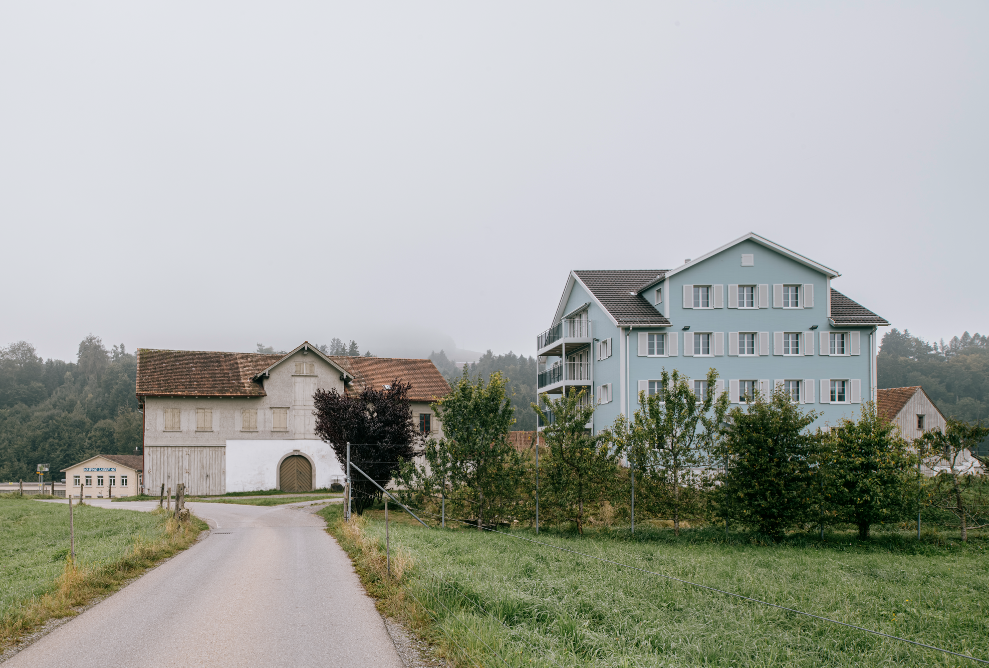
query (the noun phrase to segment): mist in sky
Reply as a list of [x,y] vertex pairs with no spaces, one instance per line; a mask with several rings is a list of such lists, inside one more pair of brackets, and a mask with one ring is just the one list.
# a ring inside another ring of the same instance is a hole
[[536,334],[549,326],[570,269],[673,268],[751,230],[843,273],[832,285],[901,328],[931,339],[989,329],[985,276],[989,186],[989,2],[500,2],[496,3],[374,2],[14,2],[0,3],[0,346],[25,338],[45,357],[72,359],[86,333],[135,347],[251,351],[259,341],[283,349],[340,336],[380,355],[425,355],[442,347],[534,354]]

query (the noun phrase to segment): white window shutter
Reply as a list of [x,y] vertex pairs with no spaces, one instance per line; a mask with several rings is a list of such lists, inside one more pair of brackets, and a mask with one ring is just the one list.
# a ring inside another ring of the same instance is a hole
[[759,308],[769,308],[769,291],[768,284],[759,284],[759,288],[758,305]]
[[770,380],[767,379],[763,380],[762,379],[759,381],[760,385],[760,392],[764,400],[768,400],[770,398],[772,393],[772,389],[770,385]]
[[850,355],[860,355],[860,343],[861,333],[858,331],[851,331],[850,334],[851,343],[850,348]]
[[803,335],[803,340],[802,342],[804,355],[814,355],[814,332],[805,332]]
[[648,393],[648,380],[638,380],[638,393],[643,393]]
[[729,332],[729,356],[737,356],[739,353],[739,332]]
[[735,379],[731,379],[729,382],[729,387],[730,403],[738,403],[740,388],[739,384],[739,380]]
[[602,352],[603,342],[598,342],[596,345],[596,359],[600,361],[602,358]]
[[802,291],[802,301],[801,303],[803,308],[814,308],[814,284],[804,284]]
[[694,352],[694,338],[692,332],[684,332],[683,339],[684,339],[683,354],[685,356],[693,356]]
[[678,356],[678,341],[679,337],[677,332],[669,332],[666,336],[666,344],[667,356],[674,357]]
[[773,333],[773,355],[783,355],[783,332],[778,331]]
[[829,336],[829,332],[823,330],[820,334],[820,355],[825,356],[829,356],[830,347]]
[[716,284],[712,286],[713,296],[713,308],[724,308],[723,292],[724,286],[723,284]]
[[820,403],[825,404],[830,403],[830,379],[821,379],[820,382]]
[[714,348],[715,348],[714,352],[715,356],[724,356],[724,332],[714,332]]
[[769,332],[759,332],[759,355],[765,356],[770,354],[769,349]]
[[613,338],[608,337],[607,342],[607,352],[606,357],[609,358],[612,356],[613,352]]
[[801,403],[810,404],[815,403],[815,379],[806,379],[803,381],[802,396],[803,402]]
[[719,397],[725,390],[725,382],[722,378],[715,381],[715,398]]
[[783,308],[783,284],[773,284],[773,308]]
[[602,386],[598,386],[596,389],[596,403],[601,405],[602,401]]
[[683,308],[693,308],[693,285],[683,284]]
[[851,388],[851,392],[850,403],[855,404],[861,404],[861,379],[851,379],[850,382]]
[[638,332],[638,356],[648,356],[648,333],[644,332]]
[[738,308],[738,284],[728,284],[728,308]]

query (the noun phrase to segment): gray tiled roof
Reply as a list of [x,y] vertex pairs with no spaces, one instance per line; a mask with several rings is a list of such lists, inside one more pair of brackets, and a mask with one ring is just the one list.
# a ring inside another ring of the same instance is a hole
[[889,325],[888,321],[862,306],[836,290],[831,289],[831,320],[836,324],[864,324]]
[[656,310],[657,309],[636,291],[664,274],[666,270],[578,270],[574,272],[616,321],[620,325],[649,325],[670,326],[670,321]]

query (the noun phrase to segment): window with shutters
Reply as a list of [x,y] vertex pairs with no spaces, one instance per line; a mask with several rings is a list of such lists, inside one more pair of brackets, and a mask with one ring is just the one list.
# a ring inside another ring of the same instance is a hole
[[598,355],[597,360],[603,360],[612,357],[612,339],[609,338],[598,342],[597,347]]
[[693,308],[711,308],[711,286],[703,286],[693,285]]
[[758,388],[758,380],[739,380],[739,395],[737,399],[738,403],[748,403],[754,400],[756,391]]
[[917,422],[917,431],[924,431],[925,427],[925,414],[916,414]]
[[661,380],[649,380],[647,386],[647,396],[660,395],[660,401],[663,401],[663,388]]
[[74,475],[73,478],[73,486],[77,487],[80,486],[80,476],[78,475]]
[[315,364],[312,362],[295,362],[295,375],[315,375]]
[[799,285],[783,285],[783,308],[800,308],[799,299]]
[[650,333],[648,335],[647,352],[648,356],[665,356],[666,354],[665,343],[666,335],[663,333]]
[[207,432],[212,431],[212,410],[205,408],[196,408],[196,432]]
[[661,304],[663,300],[662,297],[662,288],[655,288],[654,295],[654,304]]
[[754,356],[758,354],[756,348],[756,333],[752,332],[746,333],[739,333],[739,355],[742,356],[746,355],[750,356]]
[[694,356],[711,356],[711,333],[694,333]]
[[830,382],[830,403],[847,403],[848,401],[847,390],[848,380],[832,380]]
[[164,422],[163,431],[181,431],[181,410],[177,408],[166,408],[164,411]]
[[757,307],[756,302],[756,286],[752,285],[739,285],[737,292],[738,308],[748,308],[753,309]]
[[272,408],[272,431],[288,431],[288,408]]
[[706,400],[708,391],[709,389],[707,380],[694,380],[694,392],[697,402],[702,402]]
[[800,355],[800,345],[801,333],[795,332],[785,332],[783,335],[783,355]]
[[422,435],[428,435],[432,433],[431,418],[431,414],[427,413],[421,413],[419,416],[419,430]]
[[611,382],[606,384],[602,384],[598,389],[598,404],[604,404],[612,402],[612,386]]
[[92,476],[85,476],[85,485],[88,486],[92,486]]
[[257,409],[243,409],[242,414],[242,431],[257,431]]
[[121,486],[123,487],[127,487],[128,483],[128,476],[126,475],[122,475],[121,478]]
[[791,402],[796,403],[800,403],[801,398],[800,395],[801,380],[784,380],[784,391],[789,397]]
[[846,355],[848,347],[847,344],[847,333],[841,332],[830,332],[830,355]]

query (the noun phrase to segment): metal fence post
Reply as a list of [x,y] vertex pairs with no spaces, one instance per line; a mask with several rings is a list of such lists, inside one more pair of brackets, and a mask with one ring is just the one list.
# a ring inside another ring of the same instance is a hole
[[389,524],[388,503],[388,499],[385,497],[384,501],[386,532],[386,563],[388,576],[390,576],[390,545]]
[[346,463],[347,467],[346,478],[347,482],[346,497],[345,520],[350,522],[352,509],[352,482],[350,462],[350,442],[346,442]]

